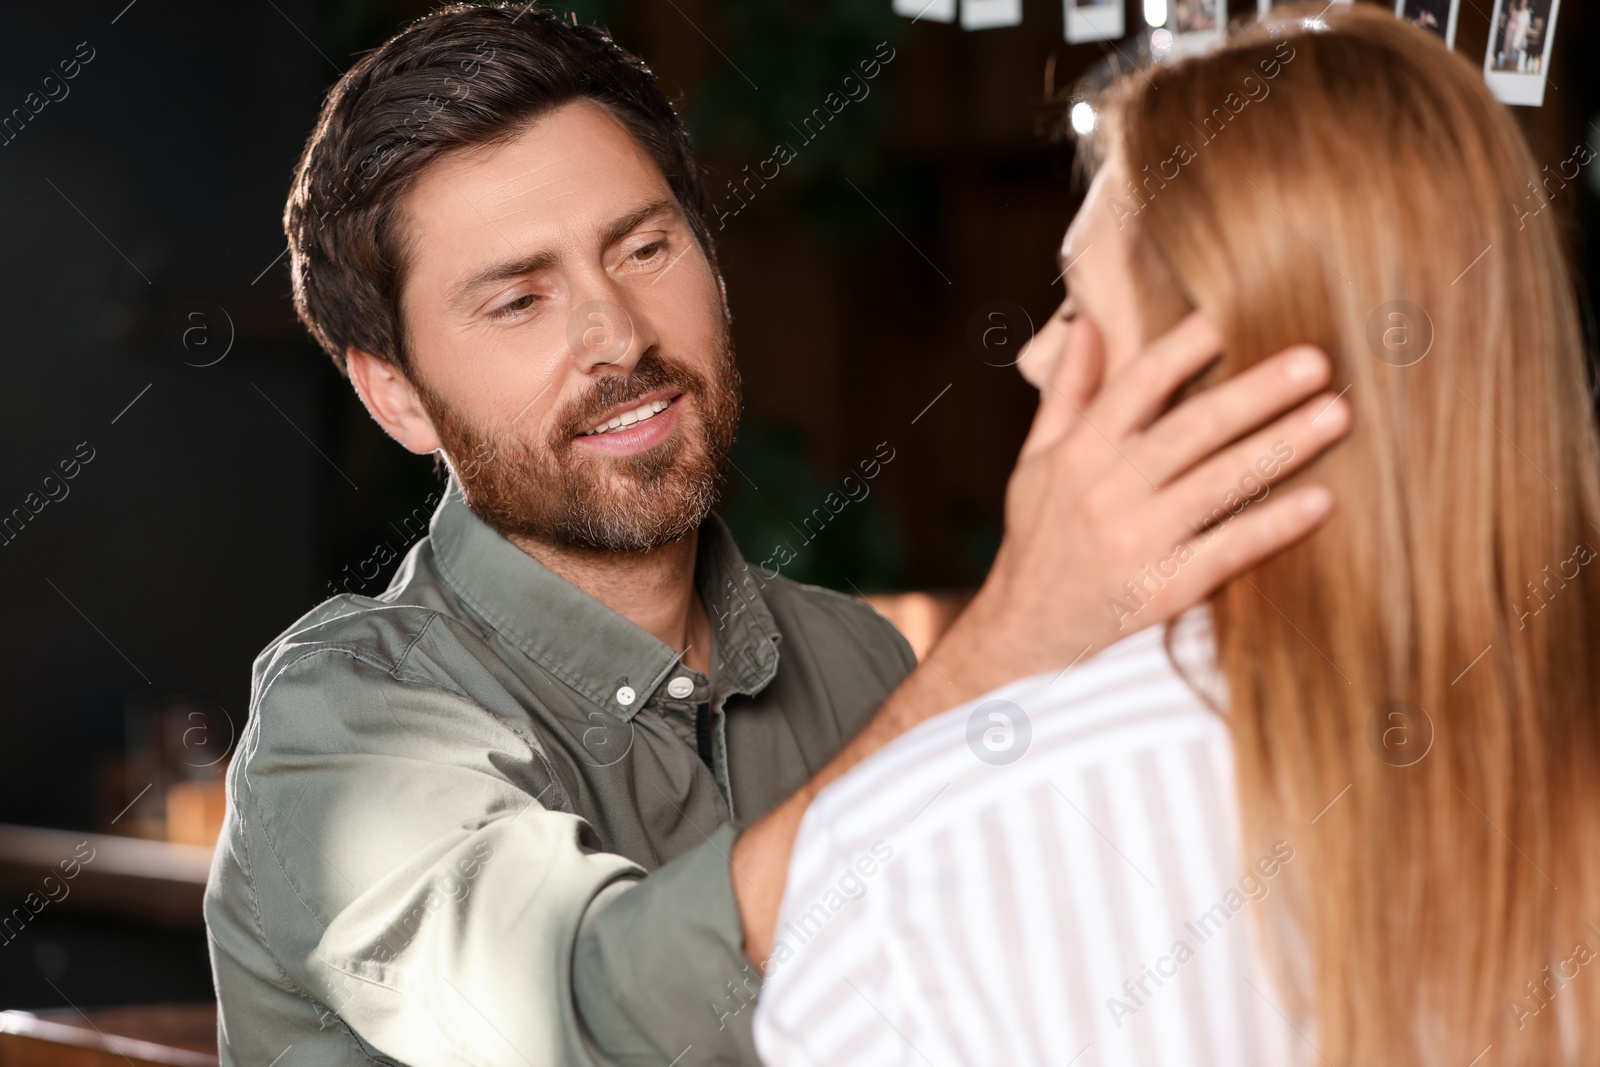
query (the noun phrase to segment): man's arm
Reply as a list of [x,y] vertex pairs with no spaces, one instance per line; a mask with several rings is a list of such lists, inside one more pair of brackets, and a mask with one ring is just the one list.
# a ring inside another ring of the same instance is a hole
[[[1220,354],[1220,335],[1196,313],[1151,345],[1101,389],[1103,355],[1095,328],[1080,317],[1065,343],[1055,319],[1032,343],[1069,347],[1059,358],[1007,489],[1005,537],[988,578],[968,608],[855,739],[799,791],[737,838],[731,857],[747,955],[761,967],[768,957],[793,843],[807,806],[822,788],[878,749],[927,719],[1020,677],[1063,668],[1144,627],[1174,618],[1238,574],[1307,536],[1332,514],[1332,498],[1322,486],[1302,486],[1245,509],[1236,517],[1207,530],[1207,520],[1247,476],[1263,477],[1257,462],[1266,455],[1276,460],[1271,483],[1289,476],[1343,437],[1351,423],[1348,405],[1319,392],[1331,372],[1325,355],[1309,347],[1295,347],[1168,410],[1172,397]],[[1184,560],[1174,576],[1151,582],[1146,569],[1176,555]],[[1107,609],[1116,602],[1139,604],[1135,613]]]
[[666,1063],[692,1041],[697,1064],[751,1060],[748,1011],[721,1024],[709,1007],[746,965],[726,859],[730,827],[651,873],[601,847],[524,730],[463,696],[341,647],[328,647],[278,668],[253,705],[253,718],[230,776],[230,813],[205,907],[217,972],[224,1063],[267,1063],[291,1043],[330,1064],[376,1056],[395,1063],[497,1065]]

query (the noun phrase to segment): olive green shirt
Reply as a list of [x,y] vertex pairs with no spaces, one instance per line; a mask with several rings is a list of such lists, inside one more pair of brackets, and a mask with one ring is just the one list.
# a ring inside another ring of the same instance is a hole
[[751,569],[717,517],[701,525],[695,578],[713,629],[709,676],[683,666],[676,651],[540,565],[468,511],[453,479],[429,526],[380,597],[337,595],[296,622],[255,659],[250,717],[228,775],[228,810],[204,903],[218,998],[223,1065],[398,1063],[410,1065],[720,1064],[756,1062],[749,1029],[759,978],[745,957],[728,856],[736,828],[754,821],[792,793],[855,735],[915,661],[893,626],[858,600]]

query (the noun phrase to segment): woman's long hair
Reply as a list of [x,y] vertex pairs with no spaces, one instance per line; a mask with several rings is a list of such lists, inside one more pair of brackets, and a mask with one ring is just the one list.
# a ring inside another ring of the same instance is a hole
[[1349,440],[1299,474],[1329,484],[1340,503],[1334,519],[1304,543],[1228,584],[1211,601],[1235,750],[1246,856],[1284,839],[1297,850],[1263,928],[1284,1009],[1330,1064],[1467,1063],[1509,1063],[1600,1062],[1600,655],[1590,646],[1600,630],[1600,464],[1578,314],[1551,200],[1580,195],[1566,185],[1587,154],[1539,161],[1476,71],[1427,33],[1374,8],[1295,9],[1237,33],[1219,51],[1123,78],[1105,100],[1108,150],[1119,153],[1130,182],[1112,208],[1130,229],[1136,262],[1151,285],[1173,287],[1220,326],[1227,350],[1214,375],[1232,375],[1297,341],[1321,345],[1356,416]]

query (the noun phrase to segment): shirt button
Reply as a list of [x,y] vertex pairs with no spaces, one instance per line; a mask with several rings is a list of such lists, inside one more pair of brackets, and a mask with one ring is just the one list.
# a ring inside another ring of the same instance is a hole
[[630,686],[623,686],[617,690],[615,697],[618,703],[625,707],[631,706],[634,702],[636,698],[636,693]]
[[689,677],[681,676],[673,679],[668,683],[667,690],[671,698],[682,699],[689,697],[694,689],[694,683]]

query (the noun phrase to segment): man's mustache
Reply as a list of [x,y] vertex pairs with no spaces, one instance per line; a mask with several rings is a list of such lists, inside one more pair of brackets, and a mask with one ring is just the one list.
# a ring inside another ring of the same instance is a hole
[[664,388],[673,388],[684,394],[698,395],[704,391],[704,381],[700,375],[684,365],[668,359],[652,349],[643,354],[631,373],[624,375],[609,374],[597,377],[588,391],[568,404],[566,409],[556,421],[557,430],[555,436],[559,448],[591,428],[608,412]]

